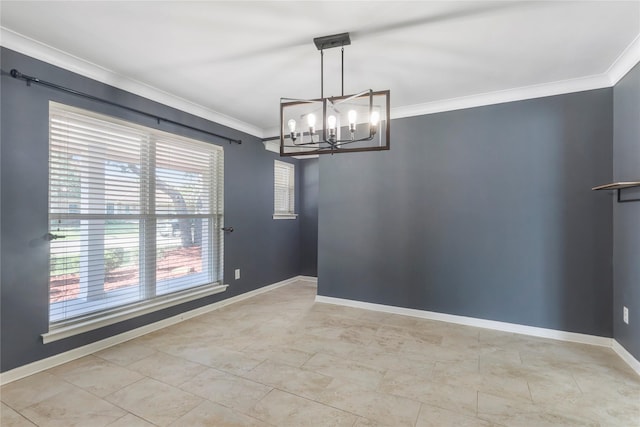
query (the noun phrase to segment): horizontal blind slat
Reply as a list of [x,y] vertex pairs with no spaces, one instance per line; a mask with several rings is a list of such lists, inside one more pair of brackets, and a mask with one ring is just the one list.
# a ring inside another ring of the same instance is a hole
[[[66,106],[50,103],[49,207],[51,232],[67,238],[51,241],[50,274],[50,324],[54,326],[88,316],[93,317],[104,311],[121,310],[157,296],[218,282],[222,279],[222,235],[217,224],[222,224],[223,202],[223,147],[170,134]],[[144,234],[150,227],[154,235],[152,240],[145,239]],[[144,272],[148,265],[156,265],[153,275]],[[156,243],[149,247],[147,240]],[[155,284],[149,278],[156,277]]]

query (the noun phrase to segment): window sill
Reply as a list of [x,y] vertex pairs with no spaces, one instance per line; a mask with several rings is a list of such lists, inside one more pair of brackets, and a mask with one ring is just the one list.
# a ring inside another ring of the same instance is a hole
[[153,300],[111,313],[107,313],[97,318],[80,319],[68,324],[61,324],[55,327],[48,332],[41,335],[44,344],[70,337],[146,314],[183,303],[223,292],[227,289],[228,285],[219,284],[212,286],[208,286],[202,289],[192,290],[159,297]]
[[287,220],[292,219],[297,219],[298,215],[299,214],[274,214],[273,217],[274,220],[279,220],[283,219]]

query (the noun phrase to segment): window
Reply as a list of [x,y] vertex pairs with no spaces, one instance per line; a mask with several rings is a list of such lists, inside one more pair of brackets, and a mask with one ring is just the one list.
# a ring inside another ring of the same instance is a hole
[[274,212],[273,219],[294,219],[298,216],[295,213],[295,166],[292,164],[276,160],[274,162]]
[[[52,102],[50,106],[49,199],[50,233],[55,236],[50,245],[50,274],[49,333],[43,335],[46,342],[98,327],[171,305],[223,291],[222,279],[223,245],[221,228],[223,224],[223,151],[221,147],[185,138]],[[55,332],[73,330],[76,325],[82,326],[72,333]]]

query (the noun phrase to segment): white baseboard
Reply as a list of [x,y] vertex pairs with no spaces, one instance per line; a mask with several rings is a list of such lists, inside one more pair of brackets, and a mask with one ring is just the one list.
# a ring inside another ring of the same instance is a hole
[[[309,276],[297,276],[267,286],[202,307],[92,343],[40,360],[16,368],[0,374],[0,386],[11,382],[113,346],[209,312],[298,281],[313,285],[317,284],[317,278]],[[521,334],[560,340],[603,346],[611,348],[640,376],[640,362],[614,339],[589,335],[488,320],[384,305],[323,296],[316,296],[316,302],[333,304],[422,318]]]
[[43,359],[0,373],[0,385],[6,384],[53,367],[57,366],[138,337],[198,316],[223,307],[298,281],[311,282],[316,279],[305,276],[297,276],[279,282],[214,303],[168,318],[98,341]]
[[618,355],[621,358],[640,376],[640,361],[634,358],[634,356],[625,349],[617,340],[613,339],[612,342],[612,348]]
[[384,305],[323,296],[316,296],[316,302],[327,303],[383,312],[409,316],[432,320],[502,331],[552,339],[588,344],[607,347],[611,347],[611,338],[590,335],[543,328],[510,323],[462,316]]
[[545,338],[600,346],[612,348],[624,362],[625,362],[640,376],[640,362],[613,338],[603,337],[523,325],[462,316],[378,304],[317,295],[315,299],[316,302],[333,304],[388,313],[403,315],[470,326]]

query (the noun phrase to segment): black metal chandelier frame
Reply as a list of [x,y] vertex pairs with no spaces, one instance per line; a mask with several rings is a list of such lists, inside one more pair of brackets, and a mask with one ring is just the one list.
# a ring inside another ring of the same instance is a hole
[[[353,95],[344,95],[344,46],[351,44],[349,32],[329,36],[314,38],[314,43],[320,52],[321,59],[320,88],[320,98],[312,99],[280,98],[280,156],[291,156],[323,154],[342,152],[355,152],[388,150],[390,146],[390,90],[376,91],[369,89]],[[360,138],[354,137],[357,124],[349,122],[349,133],[351,137],[347,139],[338,138],[334,123],[334,128],[327,126],[328,112],[329,105],[333,107],[359,98],[367,98],[369,129],[368,135]],[[285,109],[298,105],[310,104],[322,103],[322,132],[317,141],[313,138],[317,133],[311,124],[308,132],[295,133],[295,126],[287,133],[285,129]],[[341,46],[341,96],[324,98],[324,50]],[[379,125],[384,120],[385,145],[371,146],[343,147],[351,144],[373,140],[378,131]],[[379,114],[374,121],[374,96],[383,96],[385,100],[385,118],[380,118]],[[304,141],[306,135],[308,142]],[[295,150],[286,151],[287,148]]]

